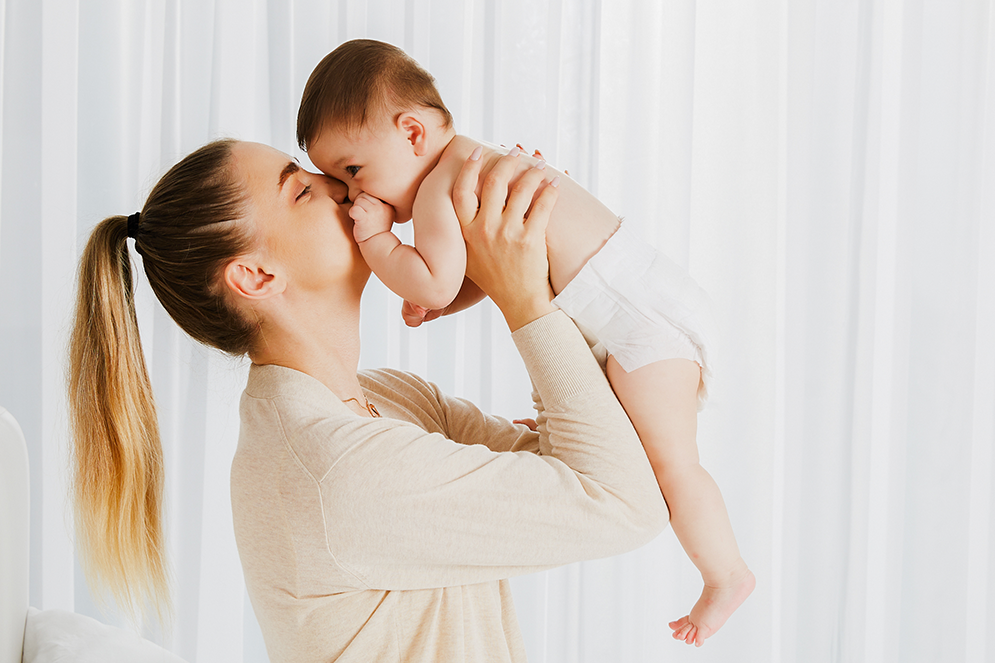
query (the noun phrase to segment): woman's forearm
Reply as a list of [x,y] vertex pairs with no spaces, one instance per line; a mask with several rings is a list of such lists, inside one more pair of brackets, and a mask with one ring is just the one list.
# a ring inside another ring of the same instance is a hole
[[640,536],[657,532],[667,523],[667,510],[651,467],[635,431],[582,336],[572,321],[563,313],[558,311],[535,321],[512,335],[532,379],[539,412],[541,453],[559,459],[581,478],[589,482],[588,489],[596,486],[624,517],[616,534],[624,539],[626,530],[637,542]]

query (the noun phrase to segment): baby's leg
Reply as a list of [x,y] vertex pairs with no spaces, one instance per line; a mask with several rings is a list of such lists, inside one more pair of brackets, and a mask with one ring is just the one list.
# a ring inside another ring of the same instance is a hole
[[671,359],[655,362],[627,374],[613,357],[609,357],[607,370],[610,382],[640,437],[670,511],[672,528],[687,553],[702,575],[705,588],[689,615],[670,623],[674,637],[699,646],[720,627],[753,590],[755,579],[740,555],[723,500],[715,482],[700,465],[696,441],[697,417],[697,393],[700,377],[700,367],[696,362],[686,359]]

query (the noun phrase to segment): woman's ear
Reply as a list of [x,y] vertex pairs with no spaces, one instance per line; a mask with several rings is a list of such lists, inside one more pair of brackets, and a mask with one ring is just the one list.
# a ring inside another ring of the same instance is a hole
[[397,120],[397,126],[403,133],[408,142],[412,145],[415,156],[424,156],[428,151],[428,138],[425,125],[420,115],[414,112],[405,112],[400,115]]
[[226,285],[234,294],[245,299],[254,300],[261,300],[282,293],[285,288],[285,281],[277,275],[271,273],[263,266],[254,261],[251,257],[243,257],[232,261],[225,267],[224,278]]

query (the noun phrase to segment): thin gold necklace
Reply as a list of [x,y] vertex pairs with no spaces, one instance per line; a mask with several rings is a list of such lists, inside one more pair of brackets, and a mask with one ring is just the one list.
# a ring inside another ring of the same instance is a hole
[[363,399],[367,401],[366,402],[365,406],[358,400],[359,399],[354,397],[352,398],[342,400],[343,404],[351,401],[355,401],[360,407],[364,407],[369,412],[372,417],[377,418],[381,417],[381,416],[376,407],[367,400],[369,399]]

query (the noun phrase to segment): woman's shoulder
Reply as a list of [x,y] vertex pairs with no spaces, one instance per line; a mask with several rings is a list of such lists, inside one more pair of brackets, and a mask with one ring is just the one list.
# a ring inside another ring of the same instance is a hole
[[413,373],[390,368],[364,369],[358,373],[359,381],[369,400],[385,418],[377,422],[358,417],[318,380],[302,372],[279,366],[262,366],[252,365],[241,405],[241,417],[244,425],[250,422],[257,428],[267,428],[266,421],[280,429],[294,447],[299,438],[306,438],[318,430],[336,430],[339,436],[347,431],[356,432],[365,425],[377,428],[412,423],[427,431],[443,431],[451,400],[433,383]]
[[[243,411],[247,405],[263,407],[275,406],[279,409],[312,410],[329,414],[353,415],[324,384],[306,373],[278,365],[252,365],[243,395]],[[441,391],[432,383],[413,373],[390,368],[362,369],[358,374],[361,387],[380,401],[411,401],[438,402],[442,397]]]
[[[246,385],[243,392],[241,406],[244,413],[247,408],[278,406],[282,409],[290,405],[297,409],[325,411],[330,409],[336,411],[341,409],[333,406],[341,403],[333,393],[319,380],[301,371],[278,365],[261,365],[253,364],[250,368]],[[349,409],[343,406],[342,411],[347,413]]]
[[[241,475],[252,478],[271,471],[280,465],[292,473],[303,469],[314,481],[325,476],[331,468],[354,449],[356,443],[375,435],[380,435],[401,424],[392,420],[360,417],[320,381],[302,372],[279,366],[252,366],[240,406],[240,426],[239,443],[233,468],[241,467]],[[369,400],[379,406],[378,400],[371,396]]]

